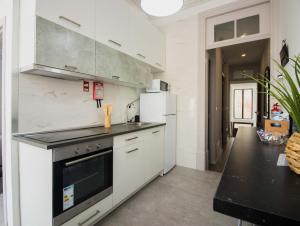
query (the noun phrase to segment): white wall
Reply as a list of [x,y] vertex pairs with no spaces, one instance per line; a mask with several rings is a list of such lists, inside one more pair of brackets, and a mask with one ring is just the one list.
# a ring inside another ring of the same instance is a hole
[[289,46],[290,56],[291,57],[295,56],[300,54],[300,44],[299,40],[300,34],[299,23],[300,19],[300,15],[299,11],[300,7],[300,1],[298,0],[279,0],[280,21],[281,39],[287,39],[287,42]]
[[[92,98],[92,82],[90,82],[90,92],[83,92],[83,81],[70,81],[45,77],[33,75],[20,74],[19,87],[19,132],[37,131],[57,129],[98,124],[104,124],[104,117],[102,109],[97,109],[96,103]],[[126,122],[126,105],[130,102],[138,98],[141,90],[139,89],[115,85],[104,83],[104,100],[102,104],[109,103],[113,105],[112,124]],[[136,105],[137,112],[140,108]]]
[[[271,75],[275,76],[279,74],[277,68],[275,64],[272,60],[277,60],[275,61],[280,62],[280,52],[282,45],[282,40],[286,39],[289,47],[289,56],[293,57],[300,54],[300,45],[299,40],[300,32],[298,28],[298,22],[300,18],[299,10],[300,6],[300,0],[271,0],[273,6],[272,19],[272,28],[273,32],[270,47],[271,57]],[[275,98],[271,97],[270,104],[271,108],[274,103],[279,102]],[[286,66],[286,67],[289,72],[293,74],[294,71],[290,64]]]
[[197,121],[198,123],[197,114],[197,100],[198,66],[198,16],[193,16],[188,19],[179,21],[163,28],[166,35],[166,72],[158,77],[170,83],[172,93],[177,94],[178,107],[177,124],[178,122],[177,133],[177,165],[193,168],[197,168]]

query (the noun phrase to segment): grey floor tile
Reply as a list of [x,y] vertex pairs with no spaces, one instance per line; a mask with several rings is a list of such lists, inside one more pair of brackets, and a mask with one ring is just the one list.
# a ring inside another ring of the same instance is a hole
[[215,172],[194,170],[182,167],[176,167],[168,174],[155,180],[131,198],[97,224],[96,226],[231,226],[236,225],[237,220],[233,218],[217,213],[213,211],[213,197],[220,179],[220,174]]

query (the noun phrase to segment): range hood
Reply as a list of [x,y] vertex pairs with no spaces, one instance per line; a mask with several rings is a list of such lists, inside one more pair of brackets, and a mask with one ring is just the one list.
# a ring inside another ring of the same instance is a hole
[[145,85],[136,83],[132,83],[123,81],[115,78],[110,78],[98,76],[72,71],[54,68],[42,65],[34,64],[27,66],[21,68],[20,72],[25,74],[29,74],[42,76],[49,77],[66,80],[71,80],[75,81],[82,80],[87,80],[104,82],[128,87],[141,88],[146,88]]
[[23,73],[31,74],[35,75],[39,75],[48,77],[52,77],[67,80],[97,80],[97,77],[92,75],[82,73],[73,71],[71,71],[60,69],[50,67],[36,64],[34,64],[24,67],[21,68],[20,72]]

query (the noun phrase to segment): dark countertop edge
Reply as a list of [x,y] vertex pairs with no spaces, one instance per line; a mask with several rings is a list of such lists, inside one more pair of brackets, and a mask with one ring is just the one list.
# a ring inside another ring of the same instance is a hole
[[[300,221],[292,217],[281,214],[276,211],[267,211],[251,206],[246,206],[240,203],[235,202],[219,196],[220,190],[221,189],[220,185],[224,176],[227,176],[226,172],[227,164],[229,160],[232,150],[237,139],[235,139],[232,145],[229,156],[226,162],[222,176],[217,189],[214,196],[213,201],[213,210],[220,213],[239,219],[259,225],[266,226],[287,226],[285,225],[294,226],[300,226]],[[260,141],[259,145],[268,145],[261,142]],[[255,135],[257,139],[259,139],[257,135],[256,130]],[[249,129],[248,127],[244,129]],[[253,130],[257,129],[251,128]],[[278,147],[280,146],[275,146]]]
[[[263,211],[255,208],[250,208],[234,202],[214,197],[213,202],[213,210],[226,215],[234,217],[238,219],[253,223],[258,225],[279,226],[284,226],[288,225],[291,226],[296,225],[294,226],[299,225],[299,222],[276,213],[272,213]],[[263,219],[262,221],[260,220]]]
[[[145,130],[166,125],[166,123],[154,123],[149,125],[143,126],[137,126],[129,130],[125,131],[118,132],[105,134],[98,135],[81,138],[75,139],[70,140],[66,142],[60,142],[51,144],[40,142],[36,140],[28,138],[26,138],[19,134],[13,134],[12,137],[13,140],[24,143],[47,150],[63,146],[65,146],[88,141],[97,139],[102,138],[112,137],[134,132]],[[83,128],[87,128],[89,127],[85,127]],[[118,124],[116,125],[121,125],[119,124]]]

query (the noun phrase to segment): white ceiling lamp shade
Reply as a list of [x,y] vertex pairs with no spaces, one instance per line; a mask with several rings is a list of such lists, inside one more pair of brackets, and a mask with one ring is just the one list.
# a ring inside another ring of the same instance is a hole
[[176,13],[177,12],[182,8],[183,4],[183,0],[141,0],[141,8],[148,14],[152,16],[160,17],[169,16]]

